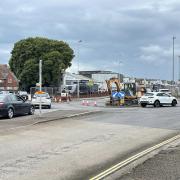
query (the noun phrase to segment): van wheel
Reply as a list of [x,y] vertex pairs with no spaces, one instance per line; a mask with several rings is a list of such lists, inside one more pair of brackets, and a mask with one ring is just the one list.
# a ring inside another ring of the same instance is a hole
[[8,114],[7,115],[9,119],[12,119],[14,115],[14,112],[12,108],[9,108],[8,110]]

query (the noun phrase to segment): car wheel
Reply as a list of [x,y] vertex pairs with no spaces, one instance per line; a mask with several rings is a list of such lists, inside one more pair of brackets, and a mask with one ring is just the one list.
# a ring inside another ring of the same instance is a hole
[[159,101],[157,99],[154,103],[154,107],[160,107],[161,105]]
[[29,114],[28,112],[29,115],[33,115],[35,111],[35,110],[34,106],[31,106],[29,110]]
[[51,105],[50,106],[49,104],[48,109],[51,109]]
[[176,106],[177,104],[176,100],[173,100],[171,104],[172,106]]
[[142,102],[141,107],[146,107],[148,105],[144,103],[143,104]]
[[14,112],[12,108],[9,108],[8,110],[8,114],[7,115],[9,119],[12,119],[14,115]]

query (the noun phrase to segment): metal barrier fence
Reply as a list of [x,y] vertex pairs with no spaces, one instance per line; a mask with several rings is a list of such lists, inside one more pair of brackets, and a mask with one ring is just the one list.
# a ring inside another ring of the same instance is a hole
[[[42,91],[46,92],[53,98],[51,99],[55,99],[55,97],[59,97],[61,95],[59,90],[61,90],[57,87],[42,87]],[[104,92],[85,92],[82,94],[80,93],[79,97],[82,98],[98,97],[109,96],[108,92],[106,91]],[[180,98],[180,84],[178,85],[167,85],[163,86],[163,88],[168,89],[169,89],[173,96],[178,97]],[[30,93],[31,97],[35,94],[34,93],[39,89],[35,87],[31,87],[30,89]],[[77,98],[77,94],[75,92],[74,94],[70,94],[70,95],[72,99],[76,99]]]
[[[53,100],[56,97],[60,96],[60,92],[58,87],[42,87],[42,91],[47,92],[52,98]],[[108,94],[107,90],[106,92],[84,92],[84,93],[79,95],[80,98],[85,98],[96,97],[100,97],[107,96]],[[35,93],[37,90],[38,92],[38,88],[34,87],[32,87],[30,88],[30,92],[31,98]],[[75,99],[77,98],[77,94],[75,93],[71,94],[70,95],[72,99],[74,98]]]

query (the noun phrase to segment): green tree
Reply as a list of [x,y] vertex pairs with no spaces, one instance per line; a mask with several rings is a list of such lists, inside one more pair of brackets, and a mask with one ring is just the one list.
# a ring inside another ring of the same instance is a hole
[[69,46],[68,44],[62,41],[52,40],[45,38],[35,37],[37,38],[29,38],[21,40],[16,43],[15,44],[13,49],[11,53],[12,54],[9,63],[11,69],[20,81],[20,86],[28,91],[31,86],[35,86],[35,84],[39,81],[38,72],[39,64],[39,60],[42,59],[43,71],[42,70],[43,76],[43,84],[47,86],[58,86],[59,84],[62,72],[64,70],[71,66],[71,62],[74,56],[74,52],[73,51]]

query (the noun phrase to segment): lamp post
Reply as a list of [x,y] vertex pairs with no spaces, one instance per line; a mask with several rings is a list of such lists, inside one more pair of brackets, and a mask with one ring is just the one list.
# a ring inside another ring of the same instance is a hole
[[178,56],[179,58],[179,76],[178,79],[180,83],[180,56]]
[[79,40],[78,43],[78,53],[77,51],[78,59],[78,75],[79,73],[79,60],[80,48],[80,44],[82,41],[83,40]]
[[[39,63],[39,86],[40,94],[42,90],[42,60],[40,60]],[[41,94],[40,95],[40,99],[39,112],[41,116],[42,103],[41,100]]]
[[121,80],[122,68],[121,68],[123,64],[123,61],[119,60],[118,62],[119,68],[119,72],[118,70],[119,76],[120,77],[118,77],[121,83]]
[[177,37],[173,36],[173,57],[172,70],[172,80],[174,84],[174,42],[176,38]]
[[[80,52],[79,54],[80,48],[80,44],[82,41],[83,40],[79,40],[78,43],[78,48],[77,52],[78,60],[78,70],[77,74],[79,75],[79,56]],[[80,87],[79,82],[79,78],[78,76],[77,83],[77,96],[79,99],[79,93],[80,95],[79,90],[79,85]]]

